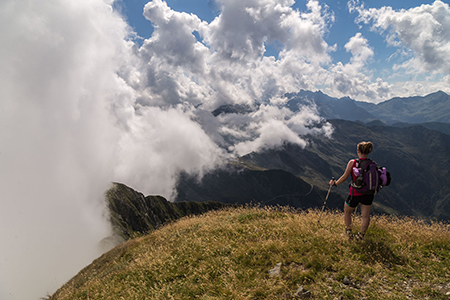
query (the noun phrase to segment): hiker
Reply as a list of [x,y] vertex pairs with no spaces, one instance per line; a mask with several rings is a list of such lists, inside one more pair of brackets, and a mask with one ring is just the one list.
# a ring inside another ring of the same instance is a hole
[[[350,186],[349,193],[344,205],[344,218],[346,229],[346,233],[351,240],[353,237],[357,240],[362,240],[369,225],[370,221],[370,212],[372,203],[374,198],[374,194],[364,194],[360,193],[352,186]],[[356,181],[356,177],[352,171],[357,163],[357,159],[351,159],[348,163],[345,172],[338,180],[330,180],[329,184],[336,186],[345,182],[352,173],[352,181]],[[360,161],[368,159],[368,155],[373,151],[373,144],[370,142],[362,142],[357,145],[357,154]],[[359,203],[360,205],[362,221],[360,230],[354,237],[352,231],[352,219],[351,215],[358,205]]]

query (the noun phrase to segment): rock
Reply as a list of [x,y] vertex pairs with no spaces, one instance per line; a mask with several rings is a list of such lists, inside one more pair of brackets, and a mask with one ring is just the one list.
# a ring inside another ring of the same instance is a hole
[[303,299],[307,299],[311,298],[311,292],[303,288],[303,286],[300,286],[294,294],[293,297],[296,298]]
[[346,276],[345,277],[343,280],[343,283],[346,285],[351,285],[352,284],[352,280]]
[[277,263],[273,269],[269,270],[269,276],[273,277],[278,276],[282,275],[281,274],[281,269],[282,263],[280,262],[281,263]]

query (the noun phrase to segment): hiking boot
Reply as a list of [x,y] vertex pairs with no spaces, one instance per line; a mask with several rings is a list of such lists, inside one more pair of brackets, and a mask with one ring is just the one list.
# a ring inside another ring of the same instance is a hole
[[353,240],[354,236],[351,229],[346,229],[346,235],[348,236],[349,240]]
[[360,241],[362,241],[364,238],[365,234],[360,232],[358,232],[355,236],[355,240]]

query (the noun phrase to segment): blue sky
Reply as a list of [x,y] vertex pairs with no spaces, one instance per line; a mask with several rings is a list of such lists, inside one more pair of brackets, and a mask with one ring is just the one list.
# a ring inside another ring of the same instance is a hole
[[[337,61],[348,61],[350,58],[350,54],[346,52],[343,46],[346,41],[357,32],[360,31],[365,35],[370,37],[371,44],[376,50],[376,54],[385,59],[391,55],[394,50],[387,47],[383,38],[378,34],[373,33],[367,28],[360,28],[355,22],[356,14],[348,12],[347,1],[343,0],[339,1],[332,1],[328,0],[319,2],[329,6],[331,10],[335,13],[335,22],[330,26],[326,39],[331,44],[337,44],[338,48],[333,57]],[[129,0],[117,3],[126,17],[127,21],[140,37],[145,38],[149,38],[153,31],[153,24],[143,16],[143,9],[148,0]],[[195,14],[201,19],[211,23],[220,13],[219,8],[209,0],[166,0],[169,7],[176,11],[191,13]],[[435,1],[412,0],[406,1],[400,1],[372,0],[363,2],[368,6],[366,7],[380,8],[384,6],[389,6],[396,10],[407,9],[419,6],[423,4],[431,4]],[[303,11],[306,9],[306,1],[297,1],[291,7]],[[265,55],[275,55],[276,51],[270,51]]]
[[[449,68],[435,70],[427,63],[421,66],[411,60],[428,55],[420,52],[424,48],[413,41],[404,41],[402,36],[395,32],[399,25],[394,21],[374,27],[376,14],[381,15],[386,8],[392,8],[393,12],[397,14],[397,19],[404,18],[420,18],[427,12],[415,11],[423,5],[433,5],[434,1],[373,1],[353,1],[354,6],[362,9],[354,9],[350,12],[348,4],[350,1],[329,1],[316,1],[321,7],[326,24],[321,33],[321,38],[329,45],[328,54],[330,60],[326,68],[339,63],[348,64],[352,58],[353,53],[344,47],[356,33],[361,33],[361,38],[366,39],[367,47],[374,52],[366,59],[358,72],[366,73],[368,80],[372,83],[376,82],[377,78],[382,79],[386,85],[390,85],[389,92],[377,93],[373,91],[356,90],[351,88],[343,88],[339,91],[321,83],[311,86],[302,85],[302,88],[323,89],[334,97],[349,96],[358,100],[378,102],[394,96],[404,96],[426,94],[439,89],[449,92],[449,79],[445,77]],[[175,0],[165,1],[170,9],[177,12],[184,12],[198,16],[201,20],[210,23],[222,13],[220,7],[234,6],[235,1],[223,1],[193,0],[189,1]],[[140,38],[135,41],[141,46],[144,39],[150,38],[153,32],[154,24],[143,16],[143,9],[148,0],[131,0],[116,3],[128,22]],[[266,42],[264,56],[273,56],[278,59],[279,52],[285,45],[275,42]],[[308,1],[295,1],[294,5],[284,4],[293,10],[306,14],[309,10],[307,6]],[[372,8],[379,12],[372,11],[372,19],[366,22],[356,19],[361,16],[363,10],[367,14]],[[395,45],[387,41],[390,34],[402,45]],[[443,37],[445,41],[440,46],[448,47],[448,37]],[[443,4],[448,6],[448,1],[442,1]],[[333,18],[324,16],[329,13]],[[447,24],[440,24],[446,29]],[[421,27],[417,24],[416,32]],[[259,1],[265,3],[269,1]],[[414,49],[415,44],[418,48]]]

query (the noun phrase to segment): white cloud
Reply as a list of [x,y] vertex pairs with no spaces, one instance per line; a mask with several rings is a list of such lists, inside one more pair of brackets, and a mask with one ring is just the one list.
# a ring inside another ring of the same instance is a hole
[[185,111],[180,107],[165,109],[157,107],[150,107],[143,109],[141,114],[136,116],[129,131],[123,135],[120,141],[120,151],[114,178],[140,190],[144,190],[154,195],[163,195],[167,197],[171,196],[179,172],[184,171],[200,175],[221,163],[223,156],[223,151],[214,143],[197,122],[192,121],[193,114],[189,111]]
[[308,143],[306,139],[302,137],[308,134],[319,134],[329,136],[333,133],[329,123],[325,123],[320,129],[315,126],[325,121],[319,117],[315,108],[306,106],[295,113],[284,107],[278,107],[270,105],[261,105],[257,111],[244,115],[239,116],[233,115],[225,116],[226,122],[223,123],[223,131],[237,138],[237,142],[229,148],[239,155],[244,155],[251,152],[280,147],[286,143],[296,144],[302,147],[306,147]]
[[259,1],[255,0],[228,0],[221,2],[221,13],[208,27],[204,33],[205,43],[210,46],[212,50],[217,52],[220,59],[244,64],[260,58],[264,55],[266,43],[272,43],[276,41],[285,46],[285,51],[293,51],[305,60],[322,62],[330,60],[327,54],[328,46],[322,37],[326,29],[326,22],[333,17],[316,1],[312,0],[307,2],[308,12],[300,12],[292,8],[293,0],[276,1],[270,0]]
[[2,285],[1,299],[36,299],[55,289],[101,253],[97,243],[110,233],[108,224],[103,218],[103,194],[110,184],[116,146],[114,142],[119,135],[114,116],[110,114],[113,100],[119,102],[127,91],[115,73],[117,65],[130,45],[124,40],[129,28],[104,2],[93,0],[71,2],[2,1],[0,5],[0,26],[6,30],[1,30],[0,65],[0,188],[2,192],[0,216],[0,234],[2,241],[0,248],[0,281]]
[[283,145],[283,143],[288,142],[299,145],[303,147],[307,146],[307,142],[299,137],[298,134],[294,133],[284,122],[279,120],[272,119],[268,121],[261,124],[256,130],[258,137],[253,140],[246,141],[239,143],[232,147],[235,152],[240,155],[244,155],[254,151],[279,147]]
[[[259,145],[275,145],[287,140],[302,144],[287,133],[277,142],[268,142],[262,128],[267,128],[267,124],[273,124],[273,118],[265,112],[261,113],[262,106],[254,102],[268,102],[272,97],[299,90],[299,88],[313,88],[316,80],[323,77],[321,65],[331,62],[328,52],[332,50],[323,39],[327,23],[333,21],[333,15],[317,1],[308,1],[306,13],[292,9],[293,1],[256,0],[236,1],[219,1],[221,11],[217,18],[208,24],[194,15],[172,10],[163,0],[153,0],[145,6],[144,15],[156,27],[152,37],[145,41],[139,51],[138,57],[140,61],[132,73],[134,80],[128,81],[138,94],[138,102],[144,106],[158,106],[165,107],[178,104],[191,109],[193,104],[196,108],[192,112],[210,138],[221,146],[252,141],[252,151],[258,150]],[[255,113],[243,115],[222,116],[213,120],[206,112],[212,110],[223,104],[237,104],[248,104],[256,109]],[[278,42],[284,46],[278,58],[263,56],[266,43]],[[283,117],[278,118],[279,122],[286,123],[286,111],[282,111]],[[292,135],[299,135],[293,129],[285,125]],[[196,39],[195,32],[199,32],[200,40]],[[255,140],[266,139],[258,144]],[[256,117],[259,113],[265,117]],[[231,149],[238,149],[231,145]]]
[[[358,100],[379,101],[396,95],[397,90],[392,84],[374,76],[367,66],[372,63],[375,54],[366,37],[358,33],[349,40],[344,48],[352,54],[351,62],[345,64],[338,62],[331,64],[331,53],[338,45],[329,46],[324,37],[334,21],[334,14],[326,5],[314,0],[307,1],[305,11],[292,9],[293,0],[273,1],[239,0],[216,1],[215,6],[220,8],[218,16],[210,23],[200,20],[196,15],[173,11],[164,1],[156,0],[146,4],[144,15],[156,26],[153,36],[145,42],[139,51],[140,65],[133,74],[135,82],[128,80],[128,84],[138,87],[139,102],[145,105],[173,105],[182,103],[201,104],[203,109],[210,110],[227,103],[244,103],[251,104],[257,99],[267,100],[274,96],[303,89],[314,90],[319,87],[332,96],[349,96]],[[421,22],[412,23],[409,33],[402,28],[394,31],[393,19],[373,26],[389,32],[386,39],[391,45],[409,47],[419,54],[401,65],[396,65],[397,70],[406,69],[413,73],[424,67],[423,61],[427,61],[428,70],[434,66],[432,61],[439,56],[442,62],[447,59],[444,54],[446,49],[445,22],[446,5],[438,1],[431,6],[422,6],[410,10],[397,12],[388,7],[378,9],[366,9],[356,1],[349,1],[350,10],[358,11],[360,23],[391,15],[400,17],[402,13],[413,12],[417,15],[425,15],[426,9],[433,11],[435,18],[440,20],[443,30],[436,35],[436,29],[429,25],[422,35],[426,37],[438,36],[438,42],[429,43],[423,42],[413,43],[417,29],[425,24],[433,24],[428,18],[423,17]],[[267,45],[276,42],[279,48],[278,58],[264,56]],[[438,60],[434,60],[435,71],[442,67]],[[398,24],[406,23],[399,19]],[[428,44],[431,50],[425,49]]]
[[[333,20],[332,14],[320,6],[317,1],[308,1],[308,12],[298,12],[291,7],[294,2],[290,0],[282,1],[266,0],[226,1],[220,2],[221,11],[218,17],[209,24],[192,14],[173,11],[161,0],[148,2],[144,10],[144,16],[154,24],[155,30],[151,38],[145,41],[139,52],[142,62],[138,70],[139,85],[141,94],[141,103],[148,105],[176,104],[188,102],[212,109],[223,103],[251,103],[256,99],[268,99],[273,96],[288,91],[298,91],[299,87],[305,88],[313,85],[305,71],[312,73],[323,64],[331,62],[328,53],[331,49],[323,39],[327,23]],[[271,43],[276,41],[284,46],[279,59],[263,57],[266,43]],[[199,33],[200,41],[196,40],[195,32]]]
[[356,66],[356,68],[360,68],[366,64],[366,63],[374,54],[373,50],[368,46],[368,40],[363,37],[361,33],[357,33],[356,35],[351,38],[348,43],[344,46],[347,52],[352,52],[351,64]]
[[389,7],[383,7],[379,9],[372,8],[367,9],[362,5],[354,1],[350,1],[350,9],[359,12],[358,22],[367,24],[371,23],[373,29],[377,29],[387,32],[386,41],[391,45],[397,47],[406,47],[413,51],[413,57],[402,65],[412,72],[428,72],[449,73],[450,69],[450,58],[448,54],[450,51],[450,8],[448,4],[438,0],[430,5],[424,4],[420,6],[406,10],[401,10],[397,11]]
[[369,45],[368,40],[360,33],[356,33],[344,46],[347,52],[351,52],[352,56],[349,63],[343,64],[340,62],[331,67],[327,83],[328,86],[325,90],[328,94],[339,97],[348,96],[358,100],[370,100],[375,102],[380,100],[387,99],[391,96],[391,90],[392,86],[378,77],[375,82],[372,82],[372,76],[371,71],[367,68],[367,64],[371,61],[374,55],[374,51]]

